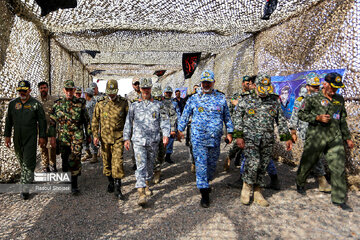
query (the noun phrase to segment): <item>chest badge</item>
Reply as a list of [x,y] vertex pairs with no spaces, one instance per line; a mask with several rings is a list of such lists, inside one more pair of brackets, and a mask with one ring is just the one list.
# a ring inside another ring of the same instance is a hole
[[269,112],[269,113],[273,118],[276,114],[276,113],[274,109],[270,109]]
[[255,114],[255,110],[253,109],[249,109],[248,112],[249,115],[254,115]]
[[21,103],[16,103],[15,108],[17,110],[21,109],[22,107]]
[[204,108],[203,107],[199,107],[198,110],[199,112],[203,112],[204,110]]
[[321,102],[322,107],[323,106],[327,106],[329,103],[330,102],[326,99],[323,99]]
[[153,112],[152,116],[155,120],[156,116],[156,112]]
[[108,114],[109,113],[105,112],[103,114],[104,118],[107,118]]

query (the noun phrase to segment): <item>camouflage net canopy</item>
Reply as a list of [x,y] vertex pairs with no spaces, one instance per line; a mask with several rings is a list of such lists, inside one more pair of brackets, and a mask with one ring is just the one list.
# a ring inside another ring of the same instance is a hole
[[[344,80],[346,87],[343,93],[347,100],[348,121],[356,146],[348,155],[347,172],[359,180],[348,179],[360,185],[359,173],[360,145],[359,105],[360,89],[360,15],[360,0],[293,0],[279,1],[276,9],[268,21],[260,20],[266,0],[158,0],[154,1],[112,0],[107,1],[93,0],[78,0],[76,8],[58,10],[41,17],[41,8],[33,0],[0,0],[0,76],[1,120],[8,98],[16,97],[15,86],[20,79],[30,80],[33,87],[33,95],[37,96],[36,84],[41,81],[50,82],[52,94],[60,95],[63,81],[70,78],[74,80],[76,85],[85,88],[95,79],[119,79],[127,77],[152,77],[155,70],[167,70],[164,76],[160,77],[159,84],[165,86],[190,88],[199,81],[200,72],[206,69],[212,69],[215,73],[217,88],[229,95],[241,90],[241,76],[266,72],[271,75],[287,75],[303,71],[322,69],[346,69]],[[184,80],[182,69],[182,55],[182,53],[201,52],[201,61],[192,78]],[[12,161],[8,160],[5,166],[3,159],[15,159],[11,151],[0,149],[0,168],[7,169]],[[277,155],[297,161],[301,152],[301,147],[290,156],[280,146],[275,150]]]

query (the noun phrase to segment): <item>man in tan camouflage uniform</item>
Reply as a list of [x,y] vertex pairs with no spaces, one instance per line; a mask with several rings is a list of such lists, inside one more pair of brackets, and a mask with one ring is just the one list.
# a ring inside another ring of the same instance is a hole
[[50,125],[48,133],[51,138],[51,143],[52,147],[56,147],[56,131],[57,129],[59,134],[58,138],[60,146],[60,150],[62,161],[62,168],[63,172],[71,171],[72,194],[78,194],[79,190],[77,182],[78,178],[81,174],[81,159],[82,145],[84,137],[84,129],[86,129],[85,133],[87,141],[91,142],[91,133],[88,114],[85,107],[85,100],[82,98],[77,98],[74,96],[75,88],[73,80],[66,80],[64,83],[64,89],[65,97],[58,99],[55,103],[52,111],[50,115]]
[[94,138],[94,144],[97,146],[101,141],[101,151],[103,162],[103,174],[108,177],[109,184],[107,190],[109,193],[114,192],[115,187],[115,196],[124,201],[124,197],[121,191],[121,179],[124,178],[123,159],[124,140],[123,139],[123,130],[128,109],[128,101],[120,96],[117,96],[118,88],[118,84],[116,80],[108,80],[106,87],[106,93],[108,97],[96,103],[92,123],[92,130]]
[[[139,79],[138,77],[134,77],[132,81],[133,92],[132,90],[127,96],[127,98],[129,106],[130,106],[130,104],[141,99],[141,93],[139,83]],[[136,169],[136,162],[134,154],[132,157],[133,167],[132,167],[135,172]],[[131,147],[132,153],[134,153],[133,146],[132,144]]]
[[[44,172],[57,172],[56,163],[56,148],[51,147],[50,142],[50,138],[46,138],[46,143],[43,147],[39,148],[41,149],[41,163],[43,171]],[[39,83],[38,84],[38,89],[40,93],[40,96],[36,99],[42,104],[45,114],[47,125],[47,130],[49,129],[50,123],[50,114],[55,101],[57,98],[50,95],[48,93],[49,90],[47,82],[41,82]]]
[[269,204],[264,198],[261,193],[261,188],[264,184],[264,180],[266,169],[272,157],[272,150],[274,142],[274,123],[278,124],[279,133],[281,141],[286,141],[287,150],[291,150],[292,146],[291,136],[284,116],[283,115],[278,95],[273,94],[273,88],[271,84],[271,78],[265,74],[259,74],[256,79],[256,94],[243,94],[242,99],[238,105],[233,119],[235,124],[234,136],[237,140],[237,144],[244,152],[246,159],[244,173],[242,174],[243,184],[241,195],[241,202],[247,206],[250,202],[251,194],[254,190],[254,202],[262,206],[269,206]]

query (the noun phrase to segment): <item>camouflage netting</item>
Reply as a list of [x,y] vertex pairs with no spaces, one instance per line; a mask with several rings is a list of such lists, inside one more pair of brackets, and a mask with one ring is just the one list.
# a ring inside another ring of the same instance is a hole
[[[360,23],[360,0],[298,0],[278,1],[278,6],[269,21],[260,20],[265,1],[237,0],[222,0],[194,1],[190,0],[124,1],[77,0],[78,6],[73,9],[61,9],[40,17],[41,10],[34,0],[0,0],[0,92],[0,98],[12,98],[16,96],[15,86],[20,79],[29,79],[34,87],[39,81],[49,81],[53,95],[61,95],[62,82],[66,79],[73,79],[76,85],[86,88],[93,79],[89,72],[98,71],[94,79],[121,79],[127,77],[154,77],[154,70],[167,70],[166,74],[157,80],[162,86],[185,87],[190,88],[199,81],[201,72],[205,69],[213,69],[217,78],[216,87],[229,96],[234,93],[241,90],[241,76],[265,72],[271,75],[286,75],[306,70],[346,68],[345,82],[347,87],[343,93],[348,100],[346,105],[349,115],[349,124],[357,147],[348,154],[347,168],[350,175],[349,182],[359,184],[359,138],[358,111],[360,59],[359,39]],[[181,61],[183,52],[202,52],[201,61],[192,78],[184,80]],[[287,161],[296,162],[300,156],[302,148],[300,142],[291,154],[285,154],[280,144],[276,148],[275,153]],[[16,162],[12,153],[1,147],[0,158],[3,173],[5,155],[8,162]],[[3,99],[0,106],[2,120],[7,100]],[[97,51],[95,57],[85,52],[86,50]],[[38,95],[35,89],[33,95]]]

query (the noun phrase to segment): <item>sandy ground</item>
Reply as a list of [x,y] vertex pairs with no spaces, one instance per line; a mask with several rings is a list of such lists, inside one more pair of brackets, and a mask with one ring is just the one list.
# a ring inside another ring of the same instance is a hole
[[123,192],[126,197],[125,201],[116,200],[112,194],[106,192],[107,180],[102,174],[102,166],[101,162],[94,164],[84,163],[82,175],[79,180],[81,193],[78,197],[70,194],[46,193],[31,194],[31,200],[25,201],[21,200],[18,194],[0,193],[0,239],[7,239],[154,239],[317,239],[360,239],[360,194],[356,192],[348,192],[348,203],[355,210],[351,214],[331,205],[330,195],[321,193],[317,189],[317,184],[313,179],[309,179],[306,196],[299,195],[295,190],[295,178],[296,168],[277,163],[282,191],[265,190],[264,195],[270,203],[270,207],[266,208],[255,205],[245,206],[240,203],[240,190],[227,188],[226,184],[238,178],[238,169],[232,167],[229,173],[223,172],[222,167],[228,148],[222,148],[216,177],[212,183],[211,204],[210,208],[204,209],[199,206],[200,196],[195,183],[195,175],[190,172],[190,163],[188,149],[183,143],[175,142],[173,159],[176,163],[172,165],[164,163],[161,183],[152,187],[154,193],[145,209],[137,205],[137,192],[134,188],[135,180],[129,153],[125,154],[125,165],[126,176],[123,180]]

